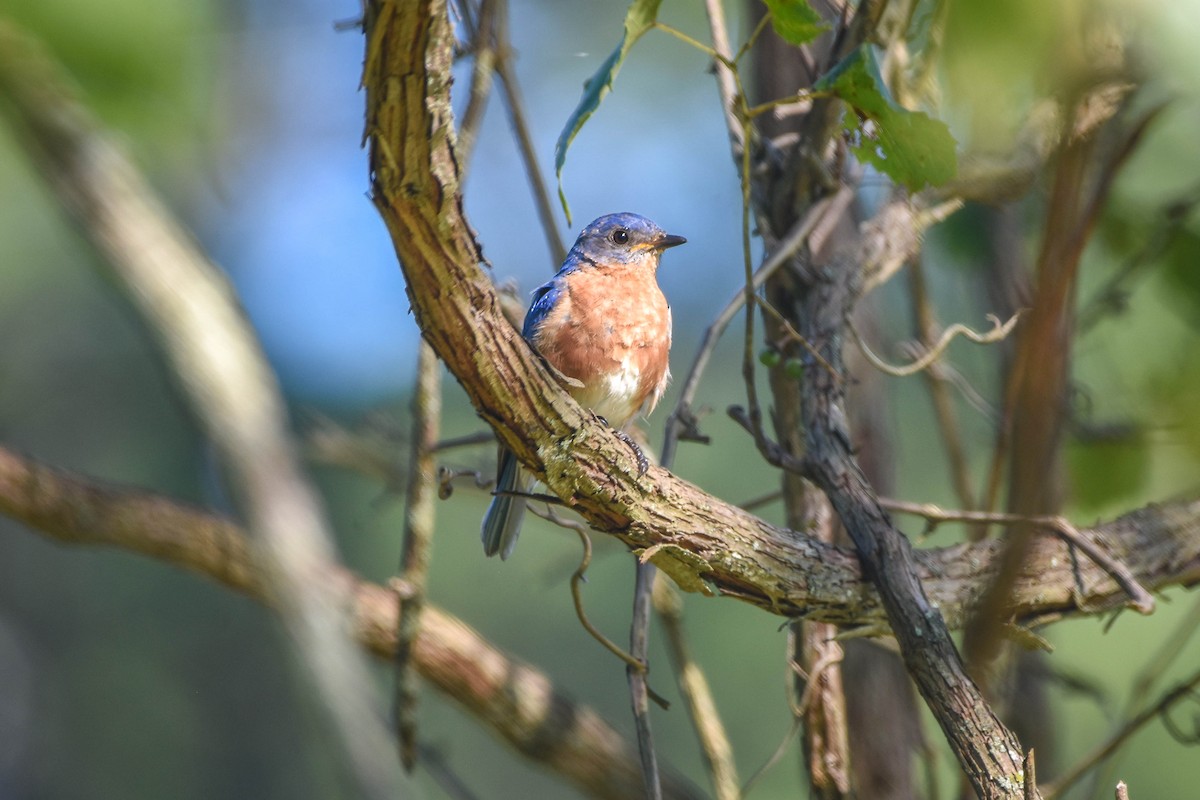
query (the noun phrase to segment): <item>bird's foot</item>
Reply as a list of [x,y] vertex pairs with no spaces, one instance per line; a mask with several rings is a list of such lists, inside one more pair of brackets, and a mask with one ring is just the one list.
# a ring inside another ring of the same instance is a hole
[[613,427],[604,416],[597,415],[597,418],[613,429],[614,433],[626,444],[630,447],[637,462],[638,466],[638,477],[641,478],[647,473],[650,465],[649,460],[638,443],[631,437],[621,429]]
[[622,430],[617,429],[615,432],[619,438],[631,448],[638,465],[638,477],[641,478],[648,472],[649,466],[649,461],[639,444],[631,437]]

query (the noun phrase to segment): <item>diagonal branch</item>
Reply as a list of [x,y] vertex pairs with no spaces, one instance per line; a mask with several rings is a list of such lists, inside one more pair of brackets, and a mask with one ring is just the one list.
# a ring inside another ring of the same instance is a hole
[[[368,52],[364,78],[375,202],[391,233],[406,278],[418,323],[481,414],[522,462],[597,529],[614,533],[637,550],[658,545],[651,560],[686,590],[737,595],[784,614],[789,590],[811,579],[817,557],[846,559],[842,564],[858,566],[848,554],[794,533],[786,534],[656,468],[640,478],[629,454],[617,448],[618,439],[568,398],[500,316],[496,296],[478,268],[479,251],[464,217],[453,148],[449,90],[450,45],[444,3],[428,2],[398,17],[386,3],[371,4],[367,16]],[[935,598],[936,584],[880,505],[854,460],[843,421],[842,383],[822,370],[809,370],[806,403],[809,476],[826,491],[878,586],[906,662],[978,792],[987,797],[1017,797],[1024,785],[1021,746],[986,707],[964,670],[944,623],[951,615]],[[840,364],[840,328],[855,295],[852,261],[810,287],[803,302],[806,322],[801,334],[822,349],[829,363]],[[812,612],[802,604],[791,609],[796,614]],[[752,546],[770,541],[770,552]]]
[[[394,238],[418,323],[483,418],[526,465],[596,530],[613,534],[638,552],[658,545],[651,560],[687,591],[734,596],[777,614],[851,625],[867,625],[884,620],[876,594],[863,583],[855,554],[771,524],[654,466],[641,478],[629,449],[609,428],[571,401],[503,316],[492,283],[478,266],[479,250],[464,220],[448,126],[449,38],[442,3],[429,2],[422,13],[393,17],[390,3],[372,7],[368,40],[379,44],[369,50],[365,68],[376,203]],[[1200,579],[1200,501],[1184,501],[1140,511],[1096,529],[1118,559],[1125,562],[1140,584],[1151,590]],[[917,575],[951,627],[960,626],[974,586],[992,564],[995,546],[984,544],[916,553]],[[1037,545],[1051,548],[1039,562],[1054,565],[1036,574],[1024,572],[1016,588],[1017,620],[1039,622],[1085,612],[1071,595],[1076,585],[1064,544],[1052,541]],[[1101,572],[1083,564],[1086,589],[1080,600],[1092,611],[1121,602],[1125,594]],[[419,120],[407,119],[405,110],[416,110]]]
[[[1017,798],[1032,785],[1032,776],[1024,773],[1021,742],[1000,721],[967,674],[942,613],[922,579],[911,543],[894,525],[856,460],[847,423],[844,381],[822,369],[808,369],[805,374],[801,403],[805,426],[805,474],[826,494],[858,551],[865,571],[876,586],[907,670],[946,737],[975,793],[984,798]],[[828,362],[841,370],[845,320],[857,296],[859,263],[839,258],[820,277],[804,286],[797,303],[801,335],[818,346]]]
[[[557,773],[592,797],[618,800],[639,795],[642,775],[633,748],[594,711],[558,691],[544,673],[501,652],[460,620],[428,602],[422,609],[419,634],[412,644],[411,660],[416,672],[511,747]],[[83,477],[43,465],[0,447],[0,512],[66,545],[110,546],[145,555],[201,575],[275,607],[265,565],[242,528],[229,520],[148,492],[103,486]],[[362,647],[383,660],[393,659],[397,647],[398,593],[359,578],[329,562],[314,572],[312,582],[333,585],[346,599],[347,626]],[[700,793],[669,771],[664,773],[664,795],[675,800],[698,800]]]
[[[501,653],[464,623],[433,605],[426,605],[412,653],[413,666],[436,689],[451,698],[513,748],[557,772],[594,797],[636,797],[641,790],[641,773],[634,750],[590,709],[557,692],[542,673]],[[118,547],[195,572],[263,602],[271,603],[266,575],[242,529],[228,520],[150,493],[104,486],[77,475],[48,467],[0,447],[0,512],[64,544]],[[1143,509],[1086,532],[1129,563],[1136,553],[1147,553],[1162,573],[1158,582],[1139,575],[1148,586],[1200,583],[1200,499]],[[917,553],[924,584],[954,627],[962,625],[969,602],[985,585],[999,547],[995,541]],[[380,658],[391,659],[396,649],[397,593],[358,579],[347,571],[328,565],[313,579],[337,584],[351,600],[353,634],[360,644]],[[1028,616],[1046,622],[1061,615],[1070,604],[1075,578],[1064,550],[1036,559],[1057,568],[1023,576],[1015,592]],[[813,563],[815,584],[835,587],[836,594],[810,597],[815,606],[829,610],[844,604],[844,597],[869,593],[851,559],[842,557],[839,564]],[[695,798],[697,792],[668,772],[664,774],[664,797]],[[1105,576],[1097,569],[1082,571],[1084,606],[1090,604]],[[876,602],[860,618],[843,620],[846,624],[879,625],[881,620]],[[842,573],[840,582],[820,573],[830,568]],[[1053,540],[1044,539],[1038,545],[1053,546]],[[833,549],[826,556],[845,556]]]

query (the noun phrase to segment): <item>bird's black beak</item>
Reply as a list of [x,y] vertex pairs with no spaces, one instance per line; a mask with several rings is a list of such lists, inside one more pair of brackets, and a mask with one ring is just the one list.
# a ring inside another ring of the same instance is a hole
[[686,243],[687,239],[681,236],[669,234],[664,234],[657,238],[653,243],[654,248],[660,251]]

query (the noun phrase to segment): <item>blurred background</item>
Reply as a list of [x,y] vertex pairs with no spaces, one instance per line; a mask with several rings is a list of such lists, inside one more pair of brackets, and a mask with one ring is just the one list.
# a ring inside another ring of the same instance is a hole
[[[417,335],[390,242],[370,202],[362,135],[361,34],[334,26],[361,13],[349,0],[6,0],[0,11],[40,37],[72,71],[84,96],[233,281],[286,390],[300,438],[323,417],[391,441],[398,469],[407,461],[408,394],[415,368]],[[59,547],[0,518],[0,798],[336,797],[347,791],[276,620],[258,605],[189,574],[125,553]],[[0,441],[46,462],[221,510],[227,506],[214,464],[144,327],[24,159],[12,129],[0,124]],[[666,34],[652,32],[636,46],[610,95],[573,144],[563,175],[575,226],[557,216],[564,241],[594,216],[621,209],[643,213],[690,243],[667,254],[659,277],[675,314],[674,374],[685,375],[704,327],[738,289],[742,278],[739,189],[707,57]],[[1194,489],[1200,472],[1200,222],[1194,215],[1137,279],[1123,305],[1077,341],[1075,373],[1081,415],[1131,434],[1070,443],[1070,515],[1081,525]],[[624,668],[584,632],[573,615],[567,581],[579,558],[576,536],[530,519],[515,557],[504,564],[483,559],[477,533],[487,496],[465,486],[439,506],[430,598],[630,732]],[[1120,179],[1082,266],[1084,302],[1161,228],[1165,207],[1200,186],[1199,4],[1144,1],[1118,5],[1147,77],[1147,101],[1171,101]],[[1054,18],[1029,0],[954,11],[946,41],[944,116],[963,147],[1001,151],[1024,118],[1055,52]],[[728,725],[744,777],[766,760],[790,726],[781,622],[746,605],[687,596],[688,628]],[[554,144],[586,81],[619,40],[623,6],[574,0],[512,0],[510,29],[540,165],[552,177]],[[1090,692],[1056,691],[1063,764],[1088,750],[1107,726],[1141,660],[1197,609],[1195,597],[1175,589],[1152,618],[1083,619],[1050,627],[1052,670]],[[523,297],[553,270],[502,103],[492,96],[466,181],[466,208],[498,281],[516,279]],[[683,445],[676,472],[738,503],[774,489],[779,481],[723,409],[743,400],[736,323],[700,389],[711,446]],[[443,698],[427,692],[421,707],[421,735],[480,797],[575,797],[574,790],[505,750]],[[403,499],[375,480],[313,463],[347,565],[368,578],[385,581],[398,564]],[[970,207],[929,235],[925,261],[941,319],[985,327],[986,302],[978,276],[988,256],[980,213]],[[886,381],[900,498],[954,505],[920,379]],[[1200,759],[1153,723],[1125,750],[1119,771],[1139,798],[1185,797],[1200,778]],[[592,620],[617,641],[626,637],[634,568],[623,548],[601,540],[584,594]],[[699,755],[682,705],[654,717],[661,756],[704,786]],[[956,343],[949,356],[985,399],[995,401],[994,363],[986,348]],[[907,339],[913,329],[903,292],[888,285],[878,301],[884,342]],[[785,758],[755,789],[755,798],[792,797],[805,790],[799,758]],[[971,459],[982,466],[991,448],[991,420],[965,402],[960,409]],[[446,437],[484,430],[451,379],[446,379]],[[699,3],[665,2],[660,19],[704,41],[708,30]],[[492,470],[494,453],[485,447],[448,453],[448,467]],[[1037,250],[1037,193],[1024,205],[1027,255]],[[677,700],[661,649],[655,652],[657,690]],[[646,426],[657,448],[673,391]],[[1200,663],[1200,645],[1191,642],[1175,675]],[[748,33],[736,5],[728,5],[736,44]],[[949,544],[961,533],[947,525],[925,544]],[[948,756],[941,756],[942,790],[955,791]],[[468,85],[470,63],[459,64],[457,88]],[[425,797],[445,796],[422,774]]]

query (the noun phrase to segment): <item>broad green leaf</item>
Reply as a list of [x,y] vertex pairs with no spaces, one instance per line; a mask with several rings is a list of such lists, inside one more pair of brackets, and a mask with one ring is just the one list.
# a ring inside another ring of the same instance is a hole
[[858,48],[832,68],[813,85],[814,92],[832,92],[864,114],[873,118],[893,110],[901,110],[892,98],[881,76],[873,48],[869,44]]
[[806,0],[764,0],[770,12],[772,25],[778,35],[786,41],[797,46],[805,44],[813,40],[828,27],[817,12],[813,10]]
[[572,219],[562,184],[562,172],[568,148],[586,121],[597,109],[601,101],[609,92],[627,54],[639,38],[654,25],[661,0],[634,0],[627,10],[621,42],[602,64],[593,76],[585,82],[582,97],[567,122],[558,139],[555,156],[555,170],[558,183],[559,198],[569,225]]
[[956,174],[955,142],[945,124],[920,112],[894,112],[885,118],[878,120],[873,142],[868,134],[864,134],[864,141],[853,149],[860,159],[873,165],[880,171],[914,191],[927,184],[936,186],[951,180]]
[[[874,166],[881,172],[912,190],[917,190],[926,184],[941,185],[956,175],[956,143],[945,124],[921,112],[905,109],[894,101],[884,84],[872,46],[865,44],[833,68],[814,85],[814,90],[834,93],[856,111],[858,119],[847,117],[846,126],[859,136],[852,148],[859,159]],[[865,126],[863,120],[869,120],[873,125]]]

